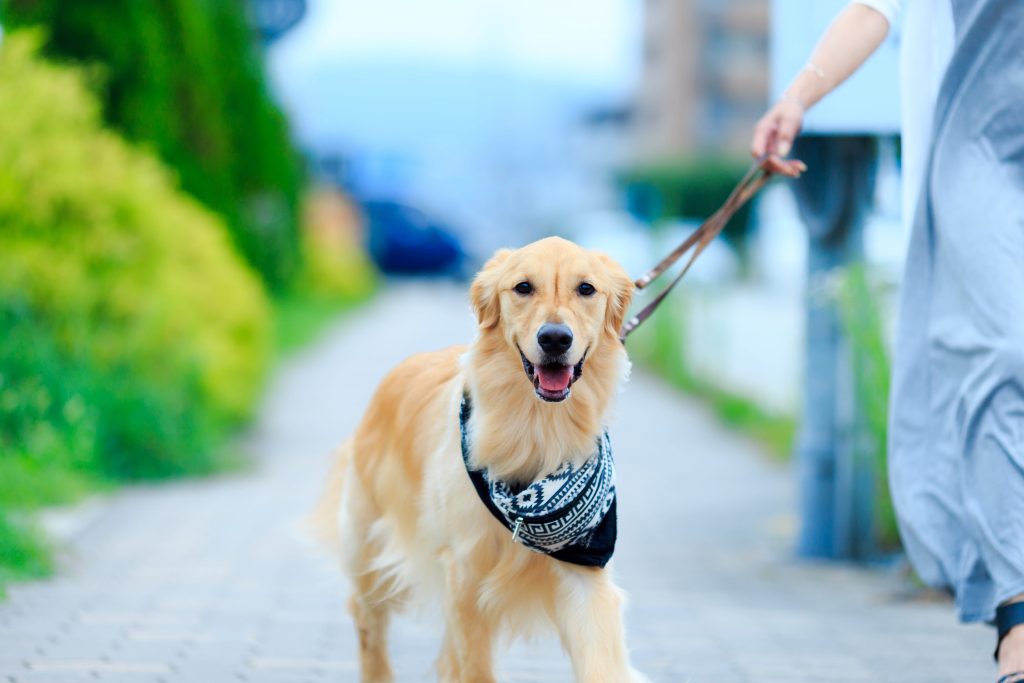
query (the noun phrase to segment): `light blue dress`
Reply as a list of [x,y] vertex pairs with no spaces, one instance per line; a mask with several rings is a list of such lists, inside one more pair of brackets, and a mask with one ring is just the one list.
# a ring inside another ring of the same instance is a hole
[[915,212],[904,280],[895,354],[890,427],[890,482],[905,547],[920,576],[930,584],[951,588],[963,621],[992,620],[997,604],[1024,591],[1024,37],[1024,3],[1020,0],[951,0],[956,42],[935,105],[931,142]]

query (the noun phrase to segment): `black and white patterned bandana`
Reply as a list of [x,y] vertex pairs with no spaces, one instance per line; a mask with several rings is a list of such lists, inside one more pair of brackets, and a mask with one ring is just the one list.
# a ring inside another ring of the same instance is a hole
[[615,474],[610,441],[606,432],[597,440],[595,453],[579,467],[566,462],[553,473],[515,491],[507,483],[489,478],[487,470],[472,469],[467,425],[473,408],[467,394],[462,401],[460,412],[461,449],[465,467],[477,494],[494,517],[513,533],[513,539],[530,549],[569,563],[587,566],[605,566],[613,554],[617,532]]

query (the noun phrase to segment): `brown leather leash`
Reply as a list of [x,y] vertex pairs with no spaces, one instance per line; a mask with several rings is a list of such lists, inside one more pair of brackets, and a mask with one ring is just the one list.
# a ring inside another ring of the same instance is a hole
[[655,266],[634,282],[636,289],[644,289],[667,270],[693,247],[694,251],[680,272],[658,295],[624,325],[620,334],[620,340],[625,344],[626,337],[642,323],[647,320],[689,270],[697,258],[712,240],[716,238],[735,213],[751,199],[778,171],[780,164],[785,164],[788,170],[785,174],[795,178],[804,167],[799,161],[782,161],[764,155],[754,163],[738,183],[720,208],[699,226],[687,239]]

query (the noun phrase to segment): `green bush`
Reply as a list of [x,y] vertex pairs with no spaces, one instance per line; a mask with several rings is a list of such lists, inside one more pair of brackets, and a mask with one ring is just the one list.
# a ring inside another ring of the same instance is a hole
[[90,471],[98,454],[97,443],[98,409],[87,386],[89,380],[81,364],[68,362],[44,327],[27,319],[25,315],[6,310],[0,313],[0,329],[4,329],[4,342],[0,347],[0,499],[6,507],[27,508],[74,499],[91,485]]
[[224,218],[239,250],[273,288],[289,283],[299,266],[298,213],[302,180],[299,160],[291,146],[286,122],[268,95],[258,46],[247,22],[243,0],[8,0],[0,3],[4,26],[40,25],[46,30],[45,54],[93,65],[102,85],[104,118],[131,140],[148,144],[177,174],[184,189]]
[[115,477],[151,477],[212,469],[213,437],[249,413],[268,359],[269,329],[267,300],[257,279],[232,251],[222,222],[175,189],[174,181],[159,164],[102,127],[99,103],[86,87],[81,71],[47,64],[37,57],[37,35],[9,34],[0,53],[0,255],[0,323],[6,336],[0,352],[0,466],[27,478],[37,469],[66,462],[68,471],[94,471]]

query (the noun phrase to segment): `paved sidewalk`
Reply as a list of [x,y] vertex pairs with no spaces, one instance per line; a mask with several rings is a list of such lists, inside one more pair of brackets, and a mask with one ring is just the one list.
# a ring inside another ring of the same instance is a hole
[[[357,681],[354,633],[343,607],[346,588],[332,562],[305,541],[298,525],[318,493],[329,450],[353,428],[380,375],[408,353],[468,340],[473,330],[462,290],[413,282],[388,291],[308,351],[285,364],[272,383],[258,423],[244,444],[259,460],[250,474],[128,490],[116,496],[107,512],[71,544],[59,579],[11,587],[9,602],[0,603],[0,681],[50,683],[108,681],[181,683]],[[907,587],[893,576],[837,566],[797,564],[789,557],[794,492],[788,471],[769,463],[751,443],[724,430],[699,406],[637,371],[620,399],[612,431],[619,466],[620,534],[616,572],[632,597],[627,620],[636,664],[656,682],[781,683],[860,681],[942,683],[994,680],[987,629],[956,625],[950,605],[903,600]],[[439,632],[436,616],[400,618],[394,627],[392,647],[399,681],[430,681]],[[570,681],[569,670],[553,637],[515,646],[499,658],[503,682]]]

